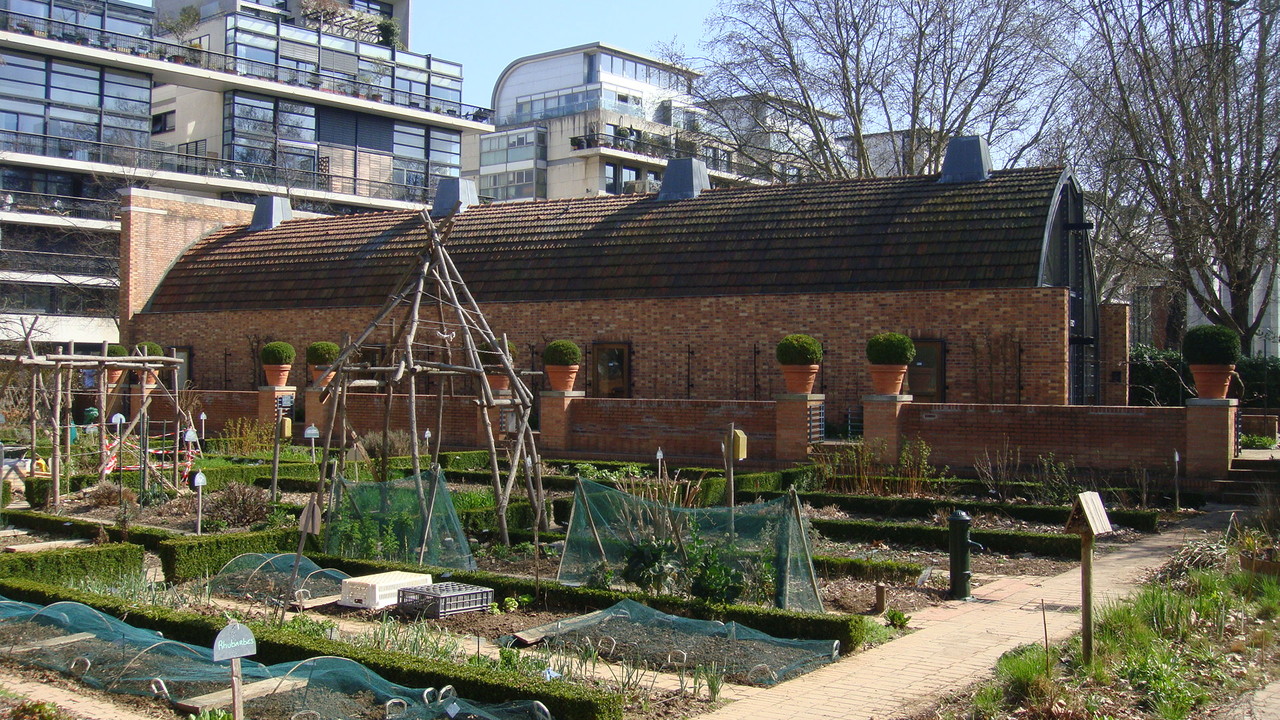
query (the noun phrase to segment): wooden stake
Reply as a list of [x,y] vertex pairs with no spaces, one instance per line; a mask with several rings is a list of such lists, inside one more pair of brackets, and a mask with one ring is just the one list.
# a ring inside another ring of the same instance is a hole
[[232,694],[233,720],[243,720],[244,716],[242,690],[241,660],[238,656],[230,660],[231,668],[231,688]]
[[1082,569],[1081,574],[1082,587],[1081,594],[1082,639],[1083,659],[1086,665],[1091,664],[1093,657],[1093,622],[1092,577],[1093,551],[1094,537],[1091,531],[1085,529],[1081,536]]

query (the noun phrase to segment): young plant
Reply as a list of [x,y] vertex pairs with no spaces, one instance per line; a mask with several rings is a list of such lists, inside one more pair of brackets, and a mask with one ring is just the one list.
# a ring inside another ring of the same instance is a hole
[[907,628],[912,616],[907,615],[901,611],[894,608],[886,608],[884,615],[885,621],[887,626],[897,630],[902,630]]

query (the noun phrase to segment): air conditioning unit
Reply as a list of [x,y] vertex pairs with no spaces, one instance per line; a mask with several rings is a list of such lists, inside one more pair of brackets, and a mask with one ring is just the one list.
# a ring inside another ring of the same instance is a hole
[[660,191],[661,185],[660,181],[650,180],[637,180],[633,181],[626,181],[623,186],[623,194],[643,194],[656,193]]
[[341,606],[372,609],[379,609],[395,605],[398,600],[398,593],[401,588],[432,584],[432,578],[430,574],[413,573],[401,571],[391,571],[377,574],[347,578],[342,581],[341,597],[336,603]]

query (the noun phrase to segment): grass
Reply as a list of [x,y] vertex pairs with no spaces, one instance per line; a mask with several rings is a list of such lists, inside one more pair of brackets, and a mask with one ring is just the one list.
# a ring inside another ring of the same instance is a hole
[[997,663],[993,679],[943,707],[937,716],[951,720],[993,720],[1006,717],[1085,718],[1139,717],[1166,720],[1184,720],[1204,711],[1213,701],[1235,695],[1256,683],[1280,662],[1275,635],[1280,626],[1280,583],[1276,578],[1227,569],[1224,561],[1212,569],[1182,567],[1168,572],[1168,565],[1152,582],[1124,601],[1103,606],[1096,614],[1093,662],[1084,664],[1080,637],[1047,648],[1042,644],[1026,645],[1004,654]]

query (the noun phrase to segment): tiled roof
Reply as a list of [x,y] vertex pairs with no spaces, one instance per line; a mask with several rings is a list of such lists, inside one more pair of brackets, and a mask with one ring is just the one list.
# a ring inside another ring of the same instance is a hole
[[[496,205],[468,209],[456,221],[447,247],[477,301],[486,302],[564,299],[1035,286],[1039,275],[1041,248],[1061,168],[996,171],[985,183],[939,184],[935,175],[706,191],[697,199],[659,202],[656,195],[624,195]],[[416,212],[398,211],[285,222],[275,229],[250,233],[243,227],[225,229],[197,243],[176,263],[152,299],[151,312],[381,304],[412,265],[426,238]]]

